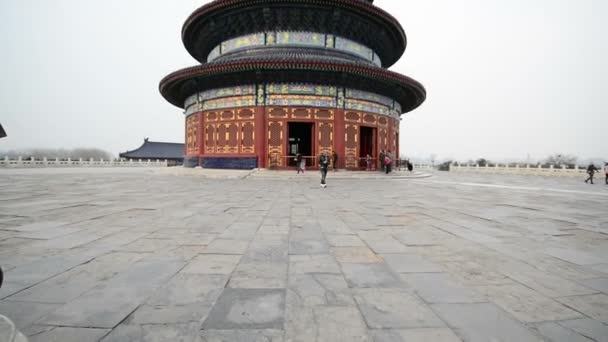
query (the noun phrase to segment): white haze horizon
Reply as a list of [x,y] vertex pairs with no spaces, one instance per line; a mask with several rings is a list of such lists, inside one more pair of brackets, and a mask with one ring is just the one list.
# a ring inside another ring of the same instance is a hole
[[[407,75],[423,84],[427,90],[427,100],[421,107],[402,116],[400,140],[402,154],[412,158],[467,161],[476,159],[534,161],[543,159],[552,154],[570,154],[585,160],[591,158],[608,160],[608,142],[604,130],[608,125],[604,98],[608,87],[604,81],[608,75],[608,25],[601,14],[608,13],[608,2],[599,0],[522,0],[500,1],[496,0],[428,1],[376,0],[375,4],[395,16],[402,24],[408,37],[408,46],[403,58],[389,69]],[[153,141],[184,142],[184,118],[182,110],[167,103],[158,92],[158,82],[169,73],[198,63],[185,50],[180,37],[182,24],[194,10],[209,1],[191,0],[169,1],[153,0],[0,0],[0,42],[4,48],[0,70],[0,121],[9,135],[0,141],[0,151],[33,148],[100,148],[115,154],[140,147],[145,136]]]

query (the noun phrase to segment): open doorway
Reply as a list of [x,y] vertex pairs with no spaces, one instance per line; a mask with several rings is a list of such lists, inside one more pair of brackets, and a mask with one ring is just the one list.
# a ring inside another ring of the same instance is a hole
[[[294,157],[299,153],[304,157],[308,157],[313,156],[313,145],[314,123],[288,122],[288,150],[289,154],[288,163],[289,166],[295,167],[296,163]],[[307,166],[312,166],[313,159],[307,158],[306,163]]]
[[366,163],[366,158],[368,154],[371,156],[372,160],[376,158],[374,145],[375,139],[375,133],[376,129],[371,127],[360,126],[360,146],[359,150],[360,154],[360,161],[359,166],[362,168],[366,168],[367,164]]

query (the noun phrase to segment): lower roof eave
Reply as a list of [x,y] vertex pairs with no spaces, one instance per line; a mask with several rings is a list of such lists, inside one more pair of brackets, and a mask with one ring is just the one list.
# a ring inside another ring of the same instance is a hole
[[371,66],[346,63],[324,63],[293,61],[263,61],[255,61],[224,63],[220,65],[208,64],[181,70],[168,75],[160,82],[159,89],[162,95],[166,100],[179,108],[183,108],[185,99],[195,93],[214,88],[234,86],[244,84],[275,82],[313,83],[347,87],[374,92],[393,98],[401,104],[403,113],[410,112],[422,104],[426,98],[426,90],[420,83],[409,77],[383,69]]

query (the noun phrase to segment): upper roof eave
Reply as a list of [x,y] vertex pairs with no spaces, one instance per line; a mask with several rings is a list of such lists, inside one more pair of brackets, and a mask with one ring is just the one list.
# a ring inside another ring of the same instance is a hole
[[[201,63],[205,63],[211,50],[223,41],[242,35],[276,29],[281,30],[308,30],[336,34],[359,42],[371,48],[379,55],[384,67],[390,67],[402,56],[407,45],[407,38],[401,25],[392,15],[368,2],[357,0],[217,0],[201,7],[191,14],[182,27],[182,40],[189,53]],[[309,17],[292,15],[297,8],[304,9],[324,9],[324,17],[319,13]],[[285,10],[287,20],[277,20],[270,9],[278,11],[280,9]],[[370,35],[370,30],[378,29],[375,35]],[[252,15],[257,10],[259,15]],[[309,22],[315,21],[314,26]]]

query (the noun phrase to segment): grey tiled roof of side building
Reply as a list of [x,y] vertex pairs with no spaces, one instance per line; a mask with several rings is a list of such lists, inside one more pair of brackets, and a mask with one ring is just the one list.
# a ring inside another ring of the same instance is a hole
[[119,154],[121,158],[148,159],[183,159],[184,155],[184,144],[178,143],[156,142],[145,139],[144,144],[137,149]]

